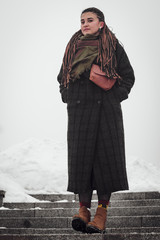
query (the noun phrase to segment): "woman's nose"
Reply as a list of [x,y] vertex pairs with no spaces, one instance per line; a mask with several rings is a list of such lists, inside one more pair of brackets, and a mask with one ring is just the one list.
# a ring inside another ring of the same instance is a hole
[[84,24],[84,26],[88,26],[88,23],[87,20]]

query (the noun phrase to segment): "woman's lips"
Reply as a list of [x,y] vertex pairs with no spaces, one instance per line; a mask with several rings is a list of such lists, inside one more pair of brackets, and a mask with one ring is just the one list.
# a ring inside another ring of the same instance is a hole
[[85,28],[84,31],[86,31],[91,30],[89,28]]

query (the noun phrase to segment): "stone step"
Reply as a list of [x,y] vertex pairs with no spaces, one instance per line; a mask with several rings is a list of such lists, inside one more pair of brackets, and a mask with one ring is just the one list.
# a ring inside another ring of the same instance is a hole
[[66,234],[58,234],[60,235],[55,234],[39,235],[40,234],[32,235],[2,235],[0,236],[0,240],[159,240],[160,238],[160,233],[139,233],[115,234],[111,233],[113,234],[72,234],[74,235]]
[[[0,227],[5,228],[3,227],[10,228],[70,228],[71,224],[72,218],[68,218],[60,217],[59,218],[55,217],[56,218],[50,217],[44,217],[24,218],[13,218],[9,217],[11,218],[0,218]],[[137,227],[160,227],[160,215],[156,216],[116,216],[112,217],[110,215],[107,220],[107,226],[108,228],[112,228]]]
[[[75,214],[78,213],[79,208],[64,208],[66,209],[60,208],[42,209],[38,209],[34,208],[36,209],[28,209],[22,210],[24,209],[13,210],[15,209],[0,210],[0,217],[4,217],[2,218],[9,217],[26,217],[24,218],[31,217],[71,217]],[[154,215],[160,215],[160,206],[154,206],[150,207],[146,206],[142,207],[110,207],[109,206],[107,215],[110,216],[135,216]],[[94,215],[95,213],[95,209],[91,209],[91,215]]]
[[[6,208],[13,209],[25,209],[42,208],[77,208],[79,207],[79,203],[78,201],[74,202],[64,201],[60,201],[58,202],[44,202],[26,203],[5,203],[2,205]],[[110,206],[113,207],[121,207],[146,206],[160,206],[160,199],[147,199],[145,200],[114,200],[110,201]],[[97,201],[92,201],[92,208],[96,208],[97,206]]]
[[[0,210],[0,240],[55,240],[79,240],[83,239],[94,240],[137,240],[160,240],[160,192],[142,192],[138,193],[124,192],[113,193],[108,210],[107,226],[105,234],[86,234],[78,233],[71,228],[72,216],[79,210],[79,204],[77,195],[71,194],[53,194],[33,195],[38,199],[42,200],[42,202],[28,203],[4,203],[2,208]],[[97,207],[97,196],[93,194],[92,208],[91,212],[93,216]]]
[[[132,200],[149,199],[160,199],[160,193],[158,192],[120,192],[116,193],[112,193],[111,200]],[[61,200],[65,199],[69,201],[75,200],[78,201],[78,195],[72,194],[32,194],[30,195],[40,200],[48,201],[52,201],[52,202]],[[93,200],[97,200],[97,195],[95,194],[93,194],[92,198]]]
[[113,207],[129,207],[136,206],[134,207],[139,206],[149,206],[147,207],[154,206],[160,206],[160,199],[147,199],[145,200],[128,200],[112,201],[110,202],[110,206]]
[[[0,228],[0,235],[5,234],[73,234],[78,233],[75,231],[71,228],[48,228],[44,229],[40,228]],[[137,227],[129,228],[125,227],[127,228],[106,228],[106,233],[160,233],[160,228],[156,227],[143,227],[139,228]]]

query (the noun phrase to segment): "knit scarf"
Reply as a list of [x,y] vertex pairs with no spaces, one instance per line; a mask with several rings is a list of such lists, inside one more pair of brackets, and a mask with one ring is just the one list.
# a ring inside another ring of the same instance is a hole
[[98,37],[93,35],[85,35],[80,38],[77,43],[75,55],[72,65],[72,69],[70,73],[70,77],[72,81],[76,81],[75,80],[80,78],[80,75],[86,71],[91,69],[91,66],[94,61],[98,56]]

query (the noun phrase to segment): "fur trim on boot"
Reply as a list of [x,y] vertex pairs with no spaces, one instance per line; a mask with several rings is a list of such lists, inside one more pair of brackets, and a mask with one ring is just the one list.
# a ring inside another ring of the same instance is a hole
[[84,232],[82,233],[86,233],[86,226],[90,220],[90,211],[84,206],[79,209],[79,214],[74,216],[72,222],[72,226],[74,230]]
[[101,232],[105,231],[106,223],[107,212],[105,208],[101,207],[98,207],[94,218],[93,221],[89,222],[86,228],[87,233],[103,233]]

